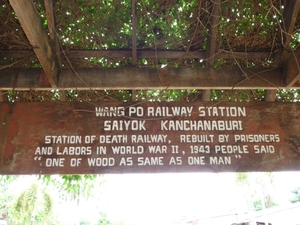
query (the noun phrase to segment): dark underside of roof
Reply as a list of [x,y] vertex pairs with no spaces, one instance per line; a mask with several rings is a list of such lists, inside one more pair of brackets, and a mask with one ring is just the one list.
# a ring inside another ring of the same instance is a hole
[[175,89],[189,89],[206,90],[215,89],[230,90],[234,88],[247,90],[260,88],[274,90],[282,88],[299,88],[300,69],[299,65],[300,53],[298,46],[300,42],[300,1],[274,0],[237,0],[194,0],[190,1],[178,0],[109,0],[105,1],[93,0],[36,0],[32,1],[0,0],[0,91],[23,90],[126,90]]

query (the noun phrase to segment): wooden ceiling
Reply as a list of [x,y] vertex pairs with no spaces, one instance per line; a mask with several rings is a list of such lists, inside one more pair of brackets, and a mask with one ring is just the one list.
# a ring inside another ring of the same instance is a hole
[[[286,88],[300,88],[300,48],[296,46],[291,48],[292,35],[299,31],[300,17],[300,0],[284,1],[281,6],[277,1],[282,10],[282,18],[277,25],[278,37],[273,39],[273,43],[267,49],[265,43],[258,44],[255,48],[251,48],[245,44],[240,48],[231,48],[227,38],[228,47],[222,47],[220,33],[222,29],[220,20],[224,20],[224,4],[228,8],[232,2],[220,0],[210,1],[198,1],[199,9],[211,16],[195,16],[196,25],[190,39],[192,39],[201,28],[201,24],[205,24],[207,33],[204,37],[206,47],[190,43],[187,47],[169,49],[159,46],[140,48],[141,37],[138,24],[140,20],[144,19],[137,6],[143,6],[143,1],[132,0],[130,27],[132,31],[131,38],[125,47],[96,49],[90,48],[67,47],[62,44],[62,35],[57,35],[59,28],[57,21],[58,10],[57,6],[60,1],[46,0],[42,3],[46,13],[47,26],[43,26],[43,19],[36,8],[36,3],[40,1],[2,0],[2,4],[13,9],[12,17],[16,16],[29,43],[29,47],[0,45],[0,56],[5,62],[0,65],[0,90],[49,90],[53,89],[66,90],[74,89],[83,90],[98,90],[109,89],[113,90],[126,89],[205,89],[256,89],[260,88],[272,90]],[[127,62],[130,58],[130,64],[125,63],[116,68],[101,67],[83,64],[76,67],[71,60],[93,58],[118,58]],[[165,65],[158,63],[154,66],[141,64],[140,59],[154,60],[156,62],[161,59],[166,59],[170,61],[181,61],[177,66]],[[37,59],[41,68],[34,68],[27,64],[21,65],[18,62],[30,58]],[[269,59],[266,66],[258,65],[245,66],[241,61],[265,61]],[[266,17],[276,10],[272,0],[269,1],[270,9],[260,13]],[[231,61],[231,65],[216,66],[216,62],[224,59]],[[176,0],[170,1],[156,1],[163,4],[176,4]],[[0,14],[1,23],[4,27],[5,18]],[[0,34],[0,39],[8,36],[7,33]],[[244,36],[251,37],[251,33],[245,33]],[[74,1],[75,5],[83,1]],[[17,34],[11,33],[11,38]],[[8,64],[8,59],[14,59]],[[257,16],[253,11],[253,18]],[[230,42],[238,41],[238,38]],[[253,5],[258,3],[254,0]],[[127,47],[130,42],[131,48]],[[234,20],[238,22],[238,17]],[[195,65],[196,61],[200,65]]]

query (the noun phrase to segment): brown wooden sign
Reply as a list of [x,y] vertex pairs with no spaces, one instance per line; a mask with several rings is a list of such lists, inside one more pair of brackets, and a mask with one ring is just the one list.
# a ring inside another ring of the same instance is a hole
[[140,102],[136,103],[78,102],[68,103],[54,102],[38,103],[1,103],[0,108],[1,130],[0,129],[1,174],[83,174],[155,172],[219,172],[232,171],[237,172],[248,171],[279,171],[300,170],[300,103],[230,103],[176,102],[166,103]]

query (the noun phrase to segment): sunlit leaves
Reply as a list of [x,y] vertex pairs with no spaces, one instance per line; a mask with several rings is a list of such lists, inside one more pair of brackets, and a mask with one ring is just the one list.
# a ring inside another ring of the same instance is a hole
[[35,221],[39,221],[41,223],[48,220],[52,212],[53,204],[52,199],[49,194],[44,191],[39,189],[37,184],[33,184],[27,189],[22,192],[17,199],[15,204],[14,207],[14,212],[15,218],[18,220],[14,223],[17,224],[28,224],[32,221],[33,224]]
[[58,29],[58,33],[66,46],[70,46],[72,48],[97,49],[130,48],[131,33],[131,29],[129,29],[131,22],[131,1],[98,1],[92,0],[90,1],[78,1],[78,4],[74,4],[70,5],[57,2],[56,9]]
[[221,5],[221,22],[219,27],[221,36],[221,45],[228,49],[236,51],[253,51],[260,48],[269,49],[274,48],[274,45],[280,37],[280,30],[283,8],[279,5],[273,5],[272,1],[230,1],[227,3]]
[[[191,1],[187,2],[182,0],[178,1],[160,1],[144,0],[139,3],[138,7],[140,18],[138,26],[138,46],[144,48],[167,49],[172,49],[185,50],[189,47],[194,47],[194,40],[190,40],[195,33],[197,41],[204,28],[202,26],[201,29],[197,30],[195,24],[198,24],[197,17],[199,17],[201,13],[206,13],[201,8],[198,1]],[[198,43],[197,49],[201,48],[202,44]],[[202,37],[204,41],[205,36]]]
[[136,99],[139,101],[168,101],[166,102],[173,101],[192,101],[199,100],[201,95],[201,91],[197,90],[149,90],[145,91],[141,90],[142,91],[137,91],[136,95]]
[[278,101],[289,102],[299,102],[300,100],[300,94],[299,90],[293,89],[281,89],[283,90],[278,90],[277,95],[277,99]]
[[215,90],[211,90],[211,101],[231,101],[240,102],[259,101],[263,101],[265,97],[265,91],[264,89],[248,90],[217,90],[213,89]]

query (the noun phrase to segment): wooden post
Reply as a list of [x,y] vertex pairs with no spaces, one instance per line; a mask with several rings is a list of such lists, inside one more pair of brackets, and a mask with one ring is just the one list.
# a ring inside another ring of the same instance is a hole
[[276,99],[277,90],[266,90],[266,94],[265,101],[270,102],[277,100]]
[[204,101],[210,101],[210,97],[211,91],[210,89],[205,89],[207,90],[202,90],[202,96],[201,100]]

